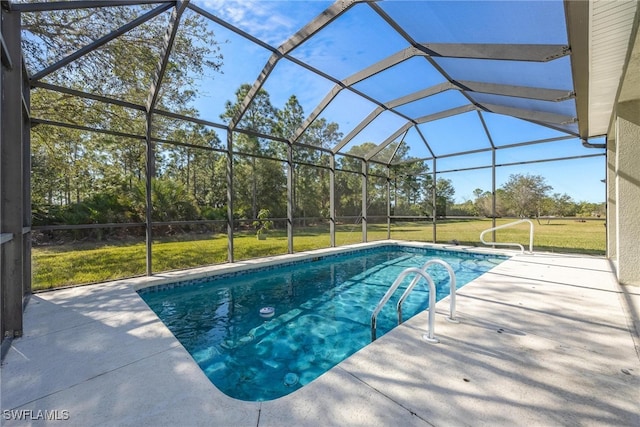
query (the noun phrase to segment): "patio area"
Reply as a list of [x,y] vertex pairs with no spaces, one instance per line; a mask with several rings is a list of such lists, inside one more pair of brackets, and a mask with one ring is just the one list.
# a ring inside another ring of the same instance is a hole
[[[437,303],[435,334],[441,343],[431,345],[422,339],[428,320],[424,311],[349,358],[303,388],[283,398],[265,402],[245,402],[229,398],[216,389],[177,340],[135,292],[136,288],[173,279],[178,272],[35,294],[26,307],[24,336],[14,341],[2,365],[2,425],[218,426],[339,426],[401,425],[405,426],[520,425],[640,426],[640,388],[639,329],[640,287],[621,287],[607,258],[539,253],[516,255],[458,291],[457,312],[460,324],[447,323],[448,298]],[[196,270],[190,274],[201,275],[217,269],[244,267],[245,262]]]

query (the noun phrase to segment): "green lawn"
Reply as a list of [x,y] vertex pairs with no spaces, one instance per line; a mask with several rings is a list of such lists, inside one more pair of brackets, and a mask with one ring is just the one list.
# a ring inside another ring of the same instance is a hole
[[[132,243],[67,244],[33,248],[33,290],[39,290],[71,285],[91,283],[142,275],[146,273],[145,243],[141,241]],[[154,272],[166,271],[227,262],[228,257],[227,235],[204,236],[184,235],[184,236],[154,241],[152,263]],[[591,220],[583,222],[575,220],[555,220],[548,224],[544,220],[541,225],[534,221],[534,250],[603,255],[605,250],[605,233],[604,220]],[[239,233],[234,236],[234,248],[235,260],[240,260],[287,253],[287,238],[285,230],[271,230],[266,240],[257,240],[253,233]],[[491,219],[447,220],[438,223],[437,243],[447,243],[455,240],[464,245],[481,246],[479,234],[492,225]],[[294,252],[330,247],[328,227],[308,227],[294,231]],[[430,223],[392,223],[391,239],[432,242],[434,229]],[[497,231],[497,242],[517,242],[528,247],[528,224],[521,224],[512,228]],[[336,234],[336,245],[342,245],[361,242],[361,224],[339,225]],[[375,224],[367,228],[368,241],[387,239],[387,226]],[[513,222],[513,219],[498,219],[497,225]],[[484,239],[491,240],[490,232]]]

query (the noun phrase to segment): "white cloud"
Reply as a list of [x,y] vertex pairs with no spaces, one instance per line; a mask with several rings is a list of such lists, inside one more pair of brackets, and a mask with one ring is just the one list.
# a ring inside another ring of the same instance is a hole
[[206,0],[202,5],[206,9],[233,25],[262,40],[276,47],[286,40],[297,31],[299,26],[286,12],[291,3],[279,1],[267,1],[245,0],[240,1],[218,0]]

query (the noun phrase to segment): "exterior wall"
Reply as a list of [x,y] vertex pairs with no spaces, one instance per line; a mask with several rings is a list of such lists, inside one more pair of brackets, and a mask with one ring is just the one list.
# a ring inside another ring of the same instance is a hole
[[617,261],[617,228],[616,177],[616,141],[614,137],[607,138],[607,162],[606,177],[607,187],[606,191],[607,203],[606,218],[607,232],[606,239],[607,243],[606,252],[608,258],[615,262]]
[[621,284],[640,286],[640,100],[635,100],[622,103],[618,105],[618,116],[616,120],[616,172],[615,176],[616,220],[616,246],[618,278]]
[[[608,140],[607,160],[608,200],[607,234],[608,240],[607,253],[616,267],[619,282],[624,285],[640,286],[640,30],[640,11],[637,11],[633,34],[631,38],[628,60],[621,83]],[[613,140],[610,145],[609,140]]]

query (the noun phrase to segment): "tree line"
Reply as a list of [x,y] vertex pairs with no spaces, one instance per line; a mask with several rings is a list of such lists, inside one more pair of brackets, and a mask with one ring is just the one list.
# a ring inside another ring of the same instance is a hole
[[491,192],[478,188],[473,191],[474,199],[452,205],[448,211],[448,215],[455,215],[511,217],[547,218],[556,217],[605,217],[605,203],[596,203],[574,200],[567,193],[552,193],[553,187],[547,184],[546,180],[542,175],[522,174],[512,174],[504,185],[496,189],[495,200],[495,214],[493,210],[493,198]]
[[[32,197],[34,225],[144,222],[146,201],[145,160],[145,141],[47,125],[37,125],[32,132]],[[155,159],[155,176],[152,182],[152,220],[164,222],[207,219],[222,220],[227,217],[227,154],[216,131],[197,124],[173,121],[162,123],[162,142],[156,144]],[[235,132],[233,139],[233,168],[234,216],[239,219],[255,219],[260,209],[268,209],[275,218],[287,218],[287,144],[277,139],[260,138],[248,133]],[[304,218],[329,218],[329,157],[326,152],[313,147],[328,149],[339,142],[342,136],[337,124],[318,118],[300,140],[303,145],[294,147],[293,180],[293,196],[294,216]],[[239,127],[262,134],[270,134],[282,139],[289,138],[304,121],[304,111],[293,94],[282,110],[272,106],[267,91],[261,90],[245,115]],[[395,210],[399,214],[423,214],[428,204],[431,181],[427,166],[421,161],[392,167],[390,179]],[[359,216],[362,209],[362,162],[359,158],[377,146],[372,143],[365,143],[351,149],[348,156],[338,156],[336,163],[335,195],[337,216]],[[369,212],[386,215],[387,170],[383,165],[372,163],[369,167],[368,207]],[[251,86],[244,85],[236,91],[236,99],[228,102],[222,119],[230,119]],[[407,148],[393,143],[386,151],[395,154],[397,160],[408,161]]]

